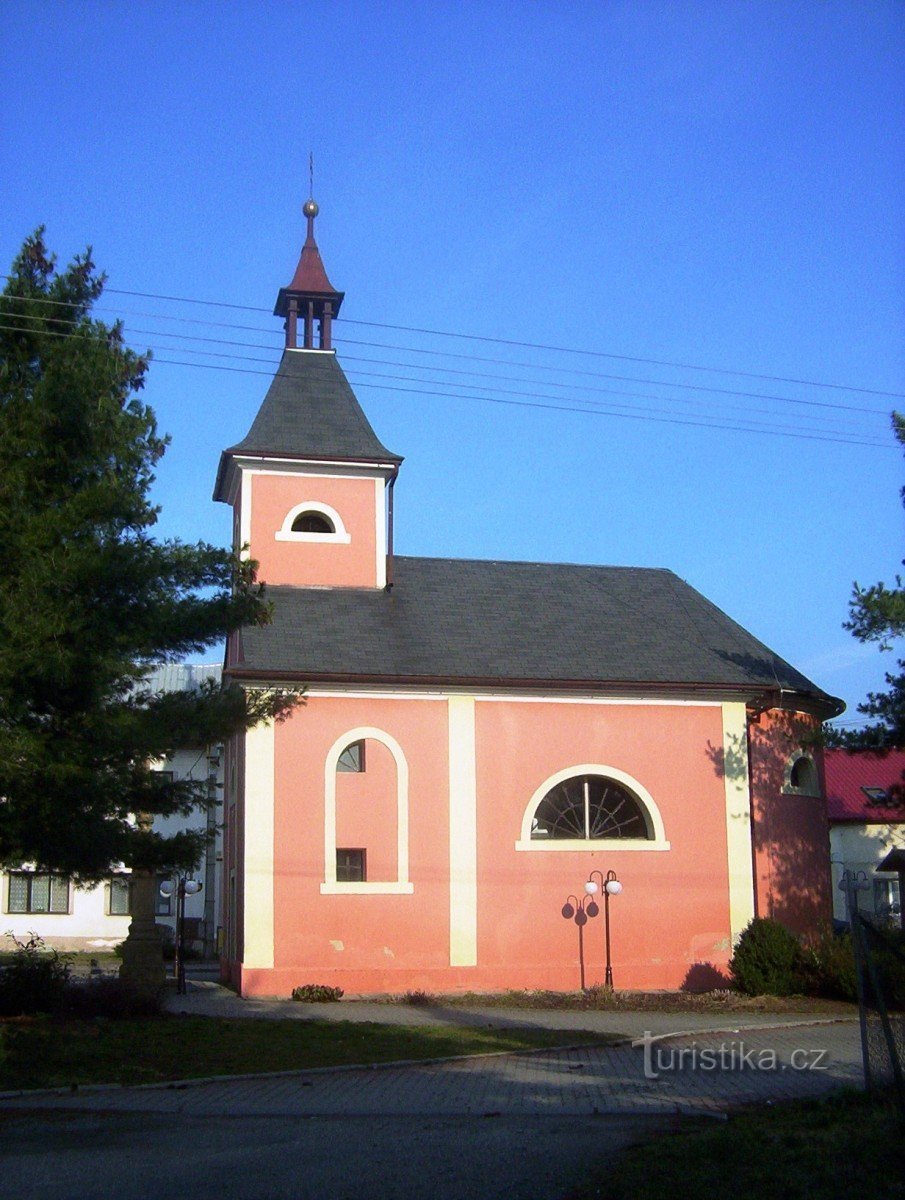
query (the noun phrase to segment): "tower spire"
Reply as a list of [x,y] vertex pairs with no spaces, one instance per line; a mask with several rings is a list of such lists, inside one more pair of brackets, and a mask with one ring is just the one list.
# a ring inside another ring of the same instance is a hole
[[[287,349],[332,350],[332,320],[338,313],[345,293],[335,291],[327,276],[314,236],[314,222],[319,212],[319,207],[313,197],[313,153],[309,157],[309,197],[302,210],[307,222],[306,237],[295,273],[290,284],[279,291],[274,313],[284,318]],[[298,324],[301,316],[303,329],[302,346],[298,346]],[[318,344],[315,348],[315,323],[318,323]]]

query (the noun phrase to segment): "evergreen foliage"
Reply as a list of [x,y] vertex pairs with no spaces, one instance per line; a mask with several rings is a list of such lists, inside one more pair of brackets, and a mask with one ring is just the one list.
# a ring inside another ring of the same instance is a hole
[[[855,749],[871,749],[878,750],[905,747],[905,660],[899,658],[896,671],[886,673],[887,691],[869,694],[866,701],[858,706],[858,711],[873,719],[862,730],[842,731],[827,727],[827,744]],[[905,635],[905,586],[902,576],[897,575],[891,587],[882,582],[864,588],[855,583],[850,606],[850,616],[844,626],[861,642],[877,642],[882,650],[889,650],[895,640]],[[892,413],[892,430],[900,444],[905,448],[905,415]],[[892,798],[905,803],[905,792],[898,786]],[[905,487],[900,494],[905,503]]]
[[775,920],[768,918],[754,918],[741,934],[729,967],[733,980],[740,989],[750,995],[769,994],[779,996],[791,995],[802,990],[805,959],[802,945],[792,932]]
[[158,433],[154,412],[139,398],[150,359],[126,347],[120,322],[108,326],[91,315],[104,286],[88,251],[58,273],[40,228],[22,245],[0,299],[0,799],[0,864],[30,863],[88,882],[104,877],[115,863],[148,868],[191,868],[198,860],[204,834],[190,832],[164,837],[145,818],[188,813],[208,800],[206,780],[169,781],[151,765],[182,747],[219,742],[265,718],[285,715],[299,700],[291,693],[208,687],[192,693],[152,693],[145,681],[151,668],[199,654],[242,625],[266,623],[270,616],[251,563],[213,545],[154,540],[152,533],[158,514],[149,492],[168,439]]

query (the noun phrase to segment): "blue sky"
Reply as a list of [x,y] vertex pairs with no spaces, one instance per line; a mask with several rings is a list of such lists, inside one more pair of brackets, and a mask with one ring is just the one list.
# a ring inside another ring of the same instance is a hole
[[[0,69],[8,83],[0,132],[0,270],[39,222],[63,260],[91,243],[112,289],[102,301],[137,346],[156,350],[146,395],[174,440],[157,479],[161,534],[226,542],[229,515],[209,500],[219,452],[247,432],[279,354],[279,322],[268,314],[299,257],[309,149],[314,151],[319,243],[332,282],[347,293],[337,333],[341,360],[380,437],[406,459],[396,492],[399,553],[668,566],[851,707],[892,663],[841,630],[852,582],[892,578],[901,558],[903,461],[888,432],[888,414],[905,391],[905,7],[884,2],[490,3],[479,4],[35,3],[10,1],[0,31]],[[420,328],[527,344],[519,347],[415,333]],[[160,296],[246,307],[210,308]]]

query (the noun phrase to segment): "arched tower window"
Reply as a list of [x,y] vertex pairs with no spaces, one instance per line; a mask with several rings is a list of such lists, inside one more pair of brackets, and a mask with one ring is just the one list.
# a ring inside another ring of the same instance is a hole
[[295,505],[286,515],[280,528],[275,535],[276,541],[309,542],[325,542],[343,544],[350,544],[351,538],[345,527],[340,514],[331,506],[319,501],[310,500]]
[[334,534],[335,530],[333,523],[327,516],[319,512],[307,510],[295,517],[291,526],[291,533],[313,533]]
[[819,776],[816,765],[812,757],[804,753],[800,753],[792,758],[788,765],[786,770],[784,791],[803,795],[820,796],[820,789]]

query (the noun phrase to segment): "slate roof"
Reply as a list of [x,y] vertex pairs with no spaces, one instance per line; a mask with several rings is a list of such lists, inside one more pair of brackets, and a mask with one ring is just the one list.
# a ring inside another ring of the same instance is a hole
[[379,462],[397,465],[404,461],[379,441],[356,398],[335,355],[327,352],[286,350],[249,432],[243,440],[229,448],[222,454],[213,499],[224,500],[225,472],[230,456],[246,454],[337,461]]
[[272,625],[242,631],[242,661],[230,669],[236,674],[283,674],[309,680],[357,680],[502,684],[617,685],[698,685],[756,694],[781,688],[803,693],[834,713],[843,707],[669,570],[489,561],[395,557],[393,589],[268,587],[266,595],[275,605]]
[[905,823],[905,811],[898,802],[886,806],[870,799],[862,788],[877,788],[893,792],[893,797],[900,796],[905,778],[905,750],[891,750],[884,754],[871,751],[847,751],[843,749],[830,749],[825,752],[825,781],[828,819],[832,821],[854,821],[868,823]]

